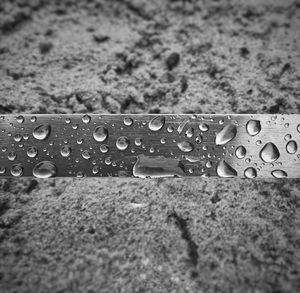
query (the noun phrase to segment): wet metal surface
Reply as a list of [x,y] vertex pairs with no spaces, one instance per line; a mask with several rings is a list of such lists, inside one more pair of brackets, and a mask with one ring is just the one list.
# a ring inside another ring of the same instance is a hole
[[0,177],[9,177],[32,176],[40,178],[61,177],[133,176],[142,178],[153,177],[211,176],[253,178],[300,178],[300,115],[151,115],[49,115],[24,115],[0,115]]

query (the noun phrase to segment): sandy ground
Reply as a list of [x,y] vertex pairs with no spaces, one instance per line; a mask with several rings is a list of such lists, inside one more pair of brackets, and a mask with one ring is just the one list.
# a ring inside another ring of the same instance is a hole
[[[97,179],[0,180],[0,292],[268,292],[300,292],[300,180],[236,180],[193,178],[152,180],[101,178]],[[262,113],[300,113],[300,2],[287,0],[221,1],[132,0],[58,1],[2,1],[0,7],[0,113]]]

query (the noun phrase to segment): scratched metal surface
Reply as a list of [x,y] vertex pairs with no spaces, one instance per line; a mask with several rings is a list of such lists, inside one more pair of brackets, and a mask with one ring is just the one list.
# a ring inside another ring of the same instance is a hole
[[300,115],[109,115],[100,115],[96,114],[86,115],[6,115],[0,116],[0,177],[29,177],[34,176],[40,178],[63,177],[133,176],[142,178],[149,177],[211,176],[253,178],[300,178]]

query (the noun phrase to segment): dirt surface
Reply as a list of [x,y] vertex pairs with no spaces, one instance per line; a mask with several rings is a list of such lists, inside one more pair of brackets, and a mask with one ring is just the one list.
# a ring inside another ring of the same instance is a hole
[[[201,178],[152,180],[100,178],[98,179],[0,180],[0,292],[300,292],[300,180],[233,180]],[[106,0],[84,1],[11,1],[1,0],[0,8],[0,113],[290,113],[300,113],[300,2],[287,0],[247,1]]]

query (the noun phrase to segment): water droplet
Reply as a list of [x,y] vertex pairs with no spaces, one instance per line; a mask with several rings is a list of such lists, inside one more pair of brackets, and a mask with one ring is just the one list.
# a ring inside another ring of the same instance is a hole
[[210,161],[209,160],[206,164],[207,169],[208,168],[211,168],[212,166],[212,162]]
[[280,169],[276,170],[275,170],[271,172],[272,176],[276,178],[284,178],[288,176],[286,172],[282,170],[278,170]]
[[297,130],[300,134],[300,123],[297,127]]
[[184,119],[179,125],[177,129],[177,131],[180,135],[183,130],[185,126],[189,121],[189,119]]
[[108,145],[104,144],[103,143],[100,147],[100,151],[103,153],[107,153],[109,150],[109,149]]
[[166,138],[161,138],[160,142],[162,143],[160,144],[165,144],[166,142]]
[[205,123],[203,123],[203,122],[199,124],[199,129],[203,132],[207,132],[209,130],[209,126]]
[[247,152],[245,147],[241,145],[239,146],[238,146],[235,152],[237,158],[240,159],[244,158],[246,154],[246,152]]
[[258,134],[261,130],[261,124],[259,120],[249,120],[246,125],[246,129],[249,135],[254,136]]
[[31,158],[33,158],[37,156],[38,152],[38,151],[35,147],[31,146],[33,147],[29,147],[27,151],[27,156]]
[[76,174],[77,179],[78,178],[82,178],[85,177],[85,173],[81,171],[78,171]]
[[50,134],[51,130],[51,126],[48,124],[44,124],[46,125],[41,125],[35,128],[33,132],[33,137],[38,140],[43,140],[47,139]]
[[129,139],[125,136],[122,136],[118,138],[116,142],[116,145],[118,149],[122,151],[127,149],[130,143]]
[[63,157],[69,157],[71,153],[71,148],[67,145],[63,145],[60,151],[60,152]]
[[150,153],[154,153],[155,150],[154,147],[150,147],[149,151]]
[[247,178],[253,178],[257,177],[257,172],[255,168],[251,167],[250,167],[246,169],[244,173],[244,176]]
[[135,140],[135,145],[137,146],[141,146],[142,142],[142,139],[139,137],[138,136]]
[[33,176],[39,178],[48,178],[56,176],[57,170],[55,164],[49,161],[44,161],[37,163],[34,167],[32,173],[33,171]]
[[77,140],[77,144],[82,144],[84,140],[83,138],[78,138]]
[[93,133],[93,138],[98,142],[104,142],[108,137],[108,130],[102,126],[97,126],[99,127],[96,127]]
[[83,123],[88,124],[90,122],[91,118],[90,116],[86,114],[86,116],[85,114],[82,118]]
[[36,116],[32,116],[30,119],[31,122],[36,122],[37,121],[37,117]]
[[194,134],[194,130],[191,126],[190,128],[186,130],[185,135],[187,138],[191,138]]
[[238,175],[237,174],[236,170],[229,165],[225,160],[220,160],[217,166],[217,172],[218,176],[226,178],[234,177]]
[[290,127],[289,126],[289,123],[285,123],[284,126],[286,128]]
[[191,152],[194,148],[192,144],[190,142],[186,141],[180,141],[182,142],[178,142],[177,145],[179,149],[183,152],[188,153],[186,152]]
[[90,159],[91,155],[90,155],[89,151],[85,150],[82,152],[82,157],[87,160]]
[[198,135],[197,135],[195,139],[196,143],[200,144],[201,142],[202,144],[203,138],[200,134]]
[[17,154],[13,152],[11,152],[9,153],[7,158],[11,161],[13,161],[17,158]]
[[234,139],[237,133],[237,129],[236,126],[237,125],[229,124],[225,126],[220,132],[216,134],[216,145],[223,145],[227,143],[233,139]]
[[18,164],[12,166],[10,171],[13,176],[15,177],[19,177],[23,175],[23,169],[22,165]]
[[76,123],[77,124],[73,124],[72,127],[74,130],[78,129],[79,125]]
[[107,157],[106,159],[105,157],[105,163],[106,165],[110,165],[112,162],[112,161],[111,157]]
[[24,117],[21,115],[20,115],[16,117],[16,121],[21,124],[22,123],[24,122]]
[[288,142],[286,146],[286,149],[289,154],[293,154],[297,152],[297,145],[296,141],[292,140]]
[[154,118],[149,122],[149,129],[152,131],[157,131],[161,130],[165,123],[165,117],[161,116],[158,116]]
[[129,117],[125,117],[127,118],[124,118],[124,124],[127,126],[131,126],[133,124],[133,120]]
[[4,166],[0,166],[0,174],[2,175],[6,172],[6,168]]
[[19,142],[22,140],[22,136],[19,134],[15,134],[14,139],[14,141]]
[[262,144],[262,141],[261,140],[257,140],[256,142],[256,146],[257,144],[258,146]]
[[270,163],[275,161],[279,158],[280,154],[278,149],[277,148],[273,143],[269,142],[264,146],[260,152],[260,158],[265,162]]
[[286,134],[284,138],[285,141],[287,141],[291,140],[292,136],[291,134]]
[[95,174],[96,174],[100,171],[99,170],[98,166],[94,166],[92,169],[92,173]]
[[71,119],[69,118],[65,118],[65,122],[66,124],[70,124],[71,123]]
[[171,125],[169,125],[167,129],[168,132],[171,133],[174,131],[174,127]]

